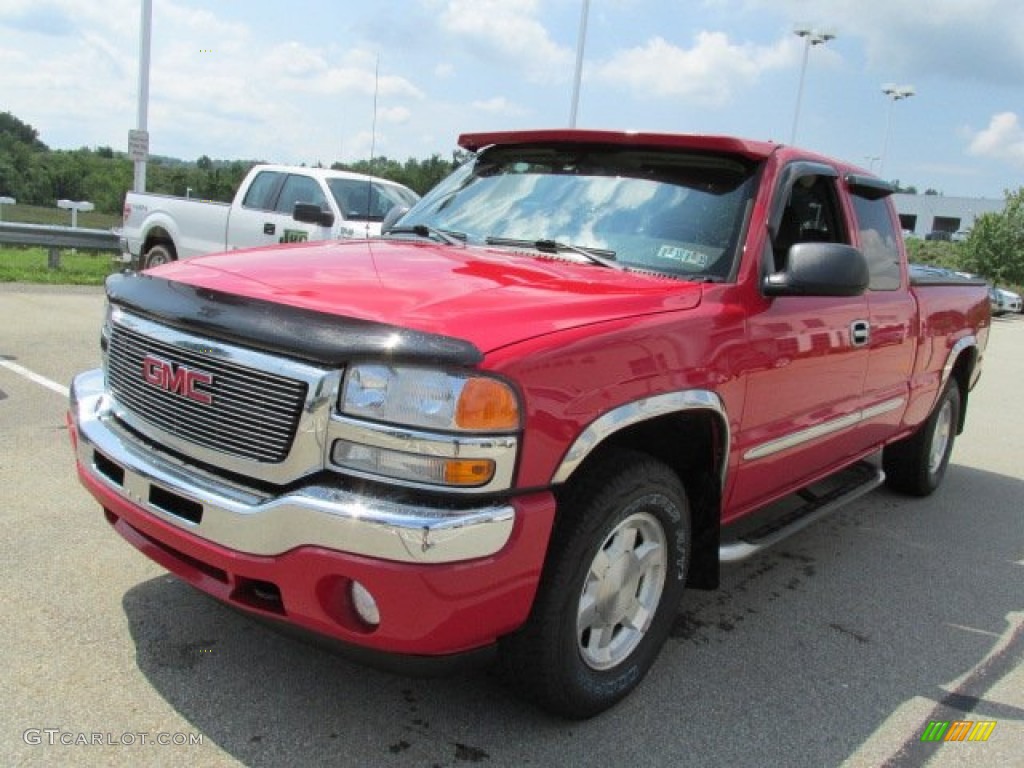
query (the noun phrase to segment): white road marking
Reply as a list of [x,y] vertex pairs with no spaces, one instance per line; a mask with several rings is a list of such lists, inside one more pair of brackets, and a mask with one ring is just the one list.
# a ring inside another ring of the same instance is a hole
[[66,398],[69,396],[69,389],[11,361],[0,359],[0,367],[6,368],[14,373],[55,392]]

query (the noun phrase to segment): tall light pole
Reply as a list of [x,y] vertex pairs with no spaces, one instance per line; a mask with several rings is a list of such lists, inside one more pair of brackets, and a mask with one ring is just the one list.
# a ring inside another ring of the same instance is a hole
[[883,84],[882,88],[882,92],[891,99],[888,110],[885,135],[882,150],[879,161],[879,176],[883,171],[891,134],[894,106],[897,101],[907,99],[915,94],[914,86],[906,85]]
[[129,132],[129,153],[134,162],[134,178],[133,191],[138,192],[145,192],[146,184],[146,165],[149,149],[148,116],[150,54],[152,7],[152,0],[142,0],[140,28],[140,48],[138,86],[138,108],[136,129]]
[[804,86],[805,76],[811,47],[823,44],[835,38],[836,34],[831,30],[820,30],[798,25],[793,32],[804,40],[804,47],[798,92],[790,140],[790,145],[795,144]]
[[582,5],[577,47],[577,52],[569,124],[570,129],[576,127],[581,78],[589,9],[589,0],[583,0]]

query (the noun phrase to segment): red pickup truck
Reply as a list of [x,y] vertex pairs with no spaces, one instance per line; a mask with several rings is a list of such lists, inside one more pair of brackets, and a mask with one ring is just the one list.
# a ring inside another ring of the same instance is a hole
[[256,615],[329,638],[372,660],[436,666],[497,655],[513,684],[549,710],[572,718],[594,715],[626,696],[645,676],[669,631],[685,588],[715,588],[721,563],[744,558],[881,483],[910,494],[929,495],[941,482],[980,367],[991,323],[985,284],[910,273],[887,184],[856,167],[778,144],[719,137],[565,130],[462,135],[460,145],[475,155],[376,239],[289,245],[199,258],[108,279],[109,308],[101,339],[103,367],[74,378],[69,416],[80,478],[117,532],[151,558],[199,589]]

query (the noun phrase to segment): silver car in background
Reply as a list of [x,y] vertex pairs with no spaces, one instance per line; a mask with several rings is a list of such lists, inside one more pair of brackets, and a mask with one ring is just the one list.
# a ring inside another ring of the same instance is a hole
[[1014,292],[1004,289],[996,287],[992,287],[989,292],[992,316],[999,316],[1011,313],[1020,313],[1022,310],[1022,299],[1020,295]]

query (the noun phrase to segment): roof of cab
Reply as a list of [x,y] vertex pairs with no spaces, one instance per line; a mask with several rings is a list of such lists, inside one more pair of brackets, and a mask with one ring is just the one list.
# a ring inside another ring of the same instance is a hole
[[404,187],[401,183],[386,178],[349,171],[338,170],[329,168],[286,165],[281,164],[259,163],[253,167],[261,170],[286,173],[298,173],[315,178],[330,179],[344,179],[360,181],[371,181],[386,185]]

